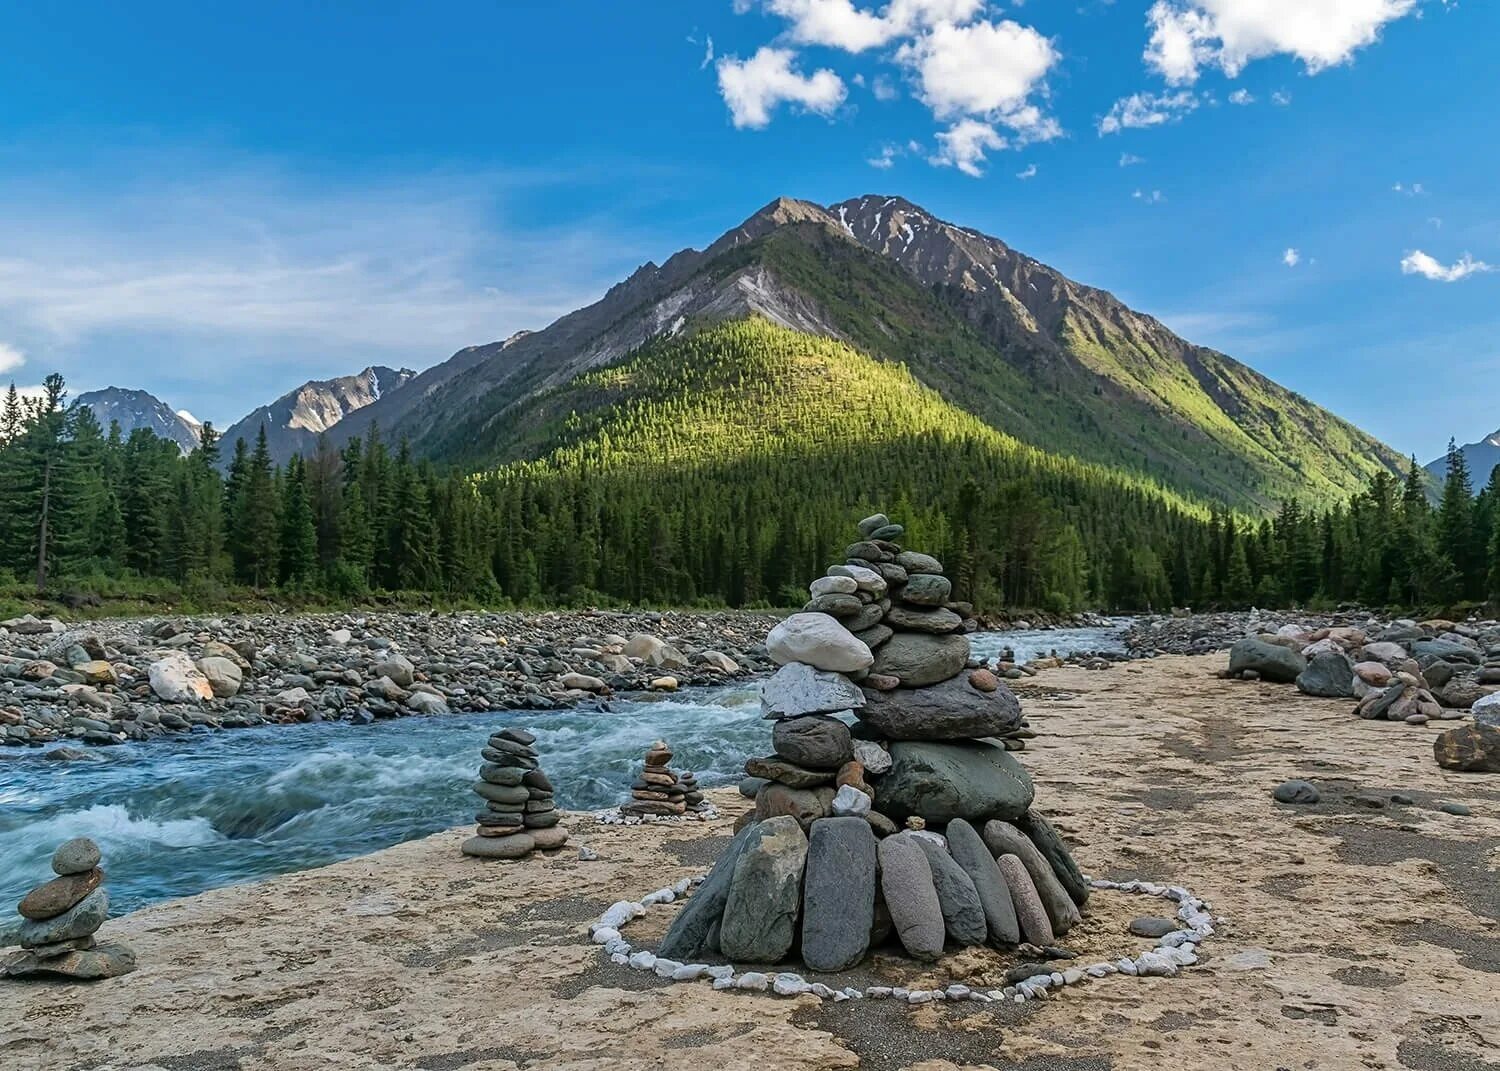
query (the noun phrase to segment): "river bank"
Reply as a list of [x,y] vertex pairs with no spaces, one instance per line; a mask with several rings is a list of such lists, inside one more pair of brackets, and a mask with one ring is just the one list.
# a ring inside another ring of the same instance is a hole
[[[1048,809],[1090,874],[1186,883],[1227,919],[1199,964],[1178,978],[1110,979],[1023,1006],[901,1005],[720,992],[615,968],[587,941],[587,925],[610,903],[703,871],[743,805],[730,789],[713,794],[724,815],[718,822],[666,827],[607,827],[570,815],[574,839],[600,855],[586,863],[572,849],[516,864],[486,864],[458,855],[464,831],[446,832],[338,864],[169,902],[108,922],[100,936],[128,940],[141,962],[136,973],[85,989],[44,982],[12,985],[0,1007],[0,1064],[52,1071],[110,1065],[182,1068],[693,1068],[753,1064],[770,1068],[1157,1068],[1481,1069],[1500,1039],[1494,983],[1500,968],[1500,909],[1493,872],[1500,863],[1500,781],[1435,768],[1429,731],[1357,720],[1344,702],[1308,698],[1275,686],[1217,680],[1220,659],[1167,656],[1094,673],[1074,666],[1048,670],[1015,686],[1038,736],[1022,756]],[[1122,927],[1135,905],[1102,892],[1091,905],[1088,939],[1137,948]],[[992,974],[1002,963],[952,955],[927,972],[894,960],[869,967],[911,981]],[[1295,776],[1321,786],[1323,803],[1301,808],[1273,803],[1270,789]],[[671,915],[664,907],[631,927],[647,943]],[[1446,801],[1468,804],[1469,818],[1438,811]]]

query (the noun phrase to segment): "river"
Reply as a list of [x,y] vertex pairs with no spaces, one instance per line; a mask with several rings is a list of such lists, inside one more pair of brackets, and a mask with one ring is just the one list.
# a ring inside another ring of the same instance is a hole
[[[520,726],[532,731],[561,807],[572,810],[605,808],[623,801],[649,743],[663,737],[675,749],[674,768],[692,770],[704,788],[736,783],[746,757],[768,751],[769,731],[759,709],[757,684],[749,683],[639,700],[615,700],[603,710],[493,713],[412,717],[359,726],[336,722],[199,733],[147,743],[90,749],[91,760],[62,762],[41,759],[41,749],[0,751],[0,904],[13,903],[50,874],[48,859],[57,843],[80,834],[96,839],[103,852],[114,913],[224,885],[334,862],[471,821],[479,800],[469,790],[485,738],[500,726]],[[975,634],[975,653],[990,659],[1008,645],[1022,662],[1049,652],[1121,650],[1121,624],[1099,628]]]

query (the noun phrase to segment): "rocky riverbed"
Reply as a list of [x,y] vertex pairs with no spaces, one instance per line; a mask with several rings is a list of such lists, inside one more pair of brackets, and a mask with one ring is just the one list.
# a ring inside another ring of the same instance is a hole
[[672,692],[687,686],[722,684],[769,668],[763,638],[776,619],[771,615],[725,611],[708,614],[598,611],[528,615],[403,613],[146,619],[99,622],[78,626],[27,617],[0,623],[0,746],[71,744],[98,746],[156,738],[199,728],[229,728],[338,719],[357,722],[419,714],[515,709],[547,710],[608,703],[613,696]]
[[[98,937],[134,948],[137,971],[84,989],[57,982],[12,982],[0,1007],[0,1067],[68,1071],[109,1065],[248,1069],[509,1068],[898,1068],[1145,1069],[1483,1069],[1500,1043],[1500,1007],[1492,996],[1500,959],[1500,909],[1493,872],[1500,858],[1500,785],[1493,776],[1444,772],[1428,758],[1438,726],[1401,727],[1350,718],[1347,702],[1305,696],[1282,685],[1216,679],[1217,659],[1166,656],[1094,672],[1065,665],[1014,686],[1040,735],[1021,758],[1056,809],[1055,821],[1089,875],[1180,883],[1207,899],[1222,921],[1199,964],[1175,978],[1112,978],[1080,985],[1026,1004],[843,1002],[711,989],[709,982],[675,984],[608,962],[587,929],[610,904],[701,873],[722,848],[743,802],[731,789],[714,792],[718,821],[626,828],[568,815],[575,841],[599,856],[585,861],[574,848],[499,865],[461,857],[457,847],[470,830],[449,831],[346,862],[171,901],[105,923]],[[964,950],[927,967],[896,957],[872,959],[853,984],[911,985],[1002,978],[1010,961],[989,950]],[[1153,941],[1129,934],[1140,900],[1101,890],[1069,940],[1083,955],[1138,952]],[[1319,786],[1319,804],[1281,805],[1270,792],[1291,777]],[[632,939],[649,948],[675,912],[666,904],[632,926]],[[1462,804],[1471,815],[1444,813],[1443,804]]]

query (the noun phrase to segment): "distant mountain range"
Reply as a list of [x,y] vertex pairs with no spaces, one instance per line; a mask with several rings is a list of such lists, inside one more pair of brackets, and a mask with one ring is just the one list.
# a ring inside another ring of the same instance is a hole
[[147,428],[158,436],[175,442],[184,453],[188,453],[198,445],[201,423],[185,411],[174,411],[165,403],[145,391],[115,387],[80,394],[71,404],[91,409],[106,433],[113,422],[117,422],[126,437],[137,428]]
[[353,414],[402,389],[418,374],[411,370],[372,365],[353,375],[305,383],[267,405],[257,408],[224,431],[225,457],[239,437],[253,445],[261,427],[265,427],[271,455],[279,464],[298,452],[308,457],[315,448],[319,435],[334,428]]
[[[1494,468],[1500,464],[1500,429],[1478,441],[1461,446],[1460,450],[1465,459],[1476,494],[1486,485]],[[1436,480],[1441,481],[1446,477],[1446,454],[1427,464],[1426,469]]]
[[[620,365],[648,343],[706,335],[710,341],[737,338],[712,331],[717,325],[756,317],[783,331],[828,337],[871,359],[900,366],[954,410],[1049,454],[1104,466],[1193,496],[1259,510],[1286,496],[1327,503],[1361,488],[1376,471],[1403,471],[1402,457],[1366,433],[1222,353],[1184,341],[1154,318],[1130,309],[1108,292],[1078,283],[989,235],[941,220],[900,197],[866,196],[828,206],[782,198],[771,203],[703,249],[680,251],[661,264],[647,263],[596,301],[541,330],[462,350],[421,374],[374,367],[352,377],[306,384],[226,429],[226,440],[252,439],[263,422],[278,460],[309,449],[322,430],[338,445],[378,424],[388,441],[405,436],[418,455],[474,470],[542,456],[583,434],[558,407],[582,414],[609,397],[627,405],[631,391],[587,373]],[[784,383],[746,384],[744,377],[802,365],[755,361],[743,368],[715,361],[718,375],[733,378],[734,419],[756,423],[755,400],[780,392],[777,421],[793,420],[785,399],[805,396]],[[657,363],[652,381],[708,396],[732,385],[667,373]],[[682,347],[671,352],[703,359],[700,347]]]

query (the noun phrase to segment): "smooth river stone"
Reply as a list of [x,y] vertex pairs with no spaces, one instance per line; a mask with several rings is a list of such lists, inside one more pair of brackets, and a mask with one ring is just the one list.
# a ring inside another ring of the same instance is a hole
[[1013,823],[1028,837],[1051,866],[1058,880],[1075,904],[1081,907],[1089,899],[1090,887],[1077,863],[1057,832],[1045,816],[1033,809]]
[[1022,937],[1029,943],[1042,947],[1053,944],[1056,938],[1049,916],[1032,879],[1023,861],[1017,855],[1006,853],[997,858],[997,864],[1009,890]]
[[37,921],[53,918],[71,909],[97,888],[104,880],[104,872],[97,867],[84,873],[61,876],[34,888],[21,900],[17,910],[25,918]]
[[512,787],[521,786],[527,772],[516,767],[496,765],[490,762],[480,766],[479,775],[482,780],[488,783],[501,786]]
[[912,815],[940,825],[959,817],[974,822],[991,818],[1010,820],[1022,816],[1031,805],[1035,790],[1024,768],[1002,747],[980,741],[960,742],[895,741],[890,745],[891,769],[879,779],[876,789],[876,809],[900,823]]
[[830,594],[854,594],[858,589],[858,585],[854,578],[848,576],[830,575],[814,579],[809,588],[810,594],[815,597]]
[[912,838],[897,835],[880,840],[878,848],[881,892],[899,940],[909,954],[918,959],[932,961],[942,956],[946,930],[940,902],[926,854]]
[[833,817],[812,822],[804,882],[801,951],[803,962],[814,971],[838,972],[853,967],[864,957],[873,927],[876,896],[878,843],[867,821],[859,817]]
[[[898,632],[875,651],[871,663],[866,664],[872,673],[896,677],[904,687],[915,688],[938,683],[958,675],[966,667],[971,651],[968,636],[962,634],[934,635]],[[870,650],[851,635],[850,639],[868,654]]]
[[745,767],[746,774],[753,777],[759,777],[795,788],[811,788],[832,783],[836,775],[836,769],[810,769],[791,762],[779,756],[774,755],[747,760]]
[[766,642],[768,654],[780,665],[801,661],[818,669],[835,672],[855,672],[868,669],[874,659],[870,650],[837,621],[827,614],[802,612],[790,615],[771,629]]
[[52,975],[80,980],[94,980],[119,976],[134,970],[136,965],[134,951],[119,943],[107,943],[84,949],[76,949],[54,956],[42,957],[30,950],[15,953],[0,961],[0,976],[25,977],[35,975]]
[[518,785],[513,786],[492,784],[482,780],[474,783],[473,788],[475,793],[486,799],[496,803],[523,804],[530,798],[528,790],[524,786]]
[[1060,936],[1082,919],[1077,907],[1059,882],[1050,865],[1027,836],[1009,822],[991,821],[986,823],[982,834],[985,844],[997,858],[1005,854],[1015,855],[1021,860],[1043,904],[1055,935]]
[[708,941],[710,932],[718,927],[728,896],[732,877],[740,855],[755,826],[751,825],[738,833],[720,855],[704,881],[677,913],[659,947],[659,956],[688,963],[711,950]]
[[526,833],[517,833],[508,836],[496,837],[475,836],[464,841],[461,846],[462,854],[485,859],[518,859],[530,854],[535,848],[535,842],[532,836]]
[[893,606],[882,617],[883,622],[897,631],[945,634],[954,632],[962,628],[964,620],[952,611],[941,607],[927,609],[904,606]]
[[101,859],[100,851],[96,843],[85,836],[68,840],[58,847],[52,857],[51,863],[54,873],[63,876],[87,872],[98,866]]
[[987,918],[974,882],[944,847],[926,836],[904,833],[897,837],[909,837],[916,841],[927,857],[947,933],[961,946],[975,946],[984,944],[988,936]]
[[944,569],[938,560],[926,554],[913,551],[904,551],[896,556],[896,563],[906,570],[909,574],[942,574]]
[[842,720],[825,715],[806,715],[775,722],[772,734],[773,749],[779,757],[803,767],[813,769],[838,769],[852,758],[852,740],[849,728]]
[[98,930],[107,917],[109,900],[107,889],[97,888],[72,907],[60,915],[40,921],[27,920],[18,927],[16,935],[22,947],[36,947],[88,936]]
[[718,935],[720,951],[731,960],[755,963],[776,963],[786,956],[795,940],[800,906],[802,878],[808,850],[808,841],[796,819],[783,815],[754,824],[735,866]]
[[841,674],[816,669],[804,663],[794,662],[783,666],[762,685],[761,696],[762,709],[767,717],[796,717],[809,714],[830,713],[854,709],[865,705],[865,698],[860,688]]
[[950,853],[972,880],[984,911],[990,942],[996,945],[1014,945],[1020,941],[1020,932],[1015,909],[1008,887],[997,861],[985,846],[979,833],[967,821],[957,818],[948,824],[945,831]]
[[941,607],[949,600],[951,593],[951,582],[945,577],[938,574],[917,572],[912,574],[900,594],[900,599],[907,603],[924,606]]
[[926,688],[900,688],[889,691],[867,689],[864,693],[865,705],[855,713],[858,719],[874,728],[884,737],[895,740],[965,740],[1002,735],[1019,725],[1022,717],[1018,701],[1009,688],[1000,685],[988,692],[974,688],[966,675],[962,674]]

